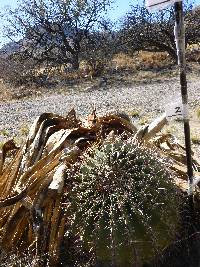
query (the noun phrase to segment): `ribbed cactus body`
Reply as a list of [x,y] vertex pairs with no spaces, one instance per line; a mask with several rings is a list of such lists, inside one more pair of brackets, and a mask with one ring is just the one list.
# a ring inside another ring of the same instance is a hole
[[86,248],[93,251],[96,258],[96,261],[106,266],[135,266],[136,262],[140,262],[149,259],[171,242],[177,229],[178,221],[178,199],[174,185],[172,181],[172,176],[162,159],[154,152],[146,148],[138,146],[130,141],[125,141],[117,140],[112,143],[105,143],[99,150],[95,150],[92,156],[88,157],[82,165],[79,172],[75,178],[78,182],[73,191],[72,206],[75,213],[74,228],[81,237]]

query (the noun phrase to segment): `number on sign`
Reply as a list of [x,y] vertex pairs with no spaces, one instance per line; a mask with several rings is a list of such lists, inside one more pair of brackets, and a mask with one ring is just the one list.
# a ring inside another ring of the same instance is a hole
[[170,103],[165,106],[165,110],[167,119],[170,120],[182,119],[183,117],[183,106],[181,100],[182,99],[178,99],[175,101]]
[[182,114],[182,111],[180,106],[176,106],[178,107],[175,107],[175,113],[178,114]]

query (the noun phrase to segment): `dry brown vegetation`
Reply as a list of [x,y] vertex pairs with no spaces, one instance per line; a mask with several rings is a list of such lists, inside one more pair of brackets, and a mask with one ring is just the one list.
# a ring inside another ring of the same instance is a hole
[[[68,216],[68,209],[70,206],[70,199],[68,195],[73,186],[73,174],[76,169],[76,164],[81,161],[96,148],[101,147],[104,142],[114,140],[116,136],[120,136],[124,140],[130,139],[140,146],[144,146],[157,151],[160,156],[165,158],[171,162],[171,169],[174,173],[174,181],[179,193],[186,194],[188,186],[187,181],[186,161],[184,148],[172,134],[158,134],[167,122],[165,116],[162,116],[149,125],[145,125],[138,129],[122,114],[112,114],[101,117],[97,117],[95,110],[85,118],[80,120],[76,118],[76,113],[72,109],[65,118],[55,114],[45,113],[37,118],[30,129],[28,136],[25,142],[21,147],[17,147],[12,140],[5,143],[2,148],[0,171],[0,191],[1,195],[0,206],[0,241],[2,249],[8,253],[11,251],[18,254],[18,258],[23,257],[23,252],[28,251],[31,261],[32,266],[58,266],[60,263],[61,249],[65,241],[65,250],[70,252],[73,247],[70,247],[77,237],[73,237],[74,241],[64,235],[69,230],[70,224],[70,219]],[[200,176],[200,161],[193,156],[193,164],[196,170],[195,175]],[[196,192],[196,200],[199,204],[199,186]],[[65,173],[71,173],[67,179]],[[44,260],[44,255],[48,255]]]
[[125,74],[128,80],[133,82],[137,80],[141,82],[146,80],[148,78],[153,80],[158,77],[162,78],[162,75],[170,77],[176,74],[176,70],[173,70],[173,65],[170,59],[166,53],[139,52],[131,56],[126,54],[120,53],[114,56],[112,61],[108,62],[97,60],[89,62],[84,60],[80,62],[80,66],[79,70],[75,71],[67,69],[62,66],[54,68],[48,68],[32,69],[25,72],[25,73],[19,69],[19,73],[17,73],[17,66],[14,73],[9,73],[9,68],[5,67],[6,71],[4,76],[4,67],[1,72],[0,99],[6,101],[12,99],[17,99],[25,97],[33,97],[39,94],[44,94],[50,92],[54,92],[61,88],[66,89],[75,87],[80,89],[87,85],[88,82],[95,85],[97,80],[102,77],[112,77],[113,85],[118,78],[118,74]]
[[[120,53],[116,54],[110,62],[106,62],[105,60],[93,60],[89,61],[81,60],[79,70],[72,70],[63,66],[48,68],[43,68],[31,69],[23,73],[20,68],[18,74],[17,70],[17,66],[15,66],[15,72],[11,73],[11,68],[2,68],[0,84],[0,100],[7,101],[13,99],[18,99],[26,97],[34,97],[38,95],[62,91],[68,92],[68,90],[73,88],[78,91],[84,89],[84,87],[98,88],[99,79],[104,78],[111,81],[114,87],[117,82],[120,74],[125,76],[128,83],[143,82],[150,81],[152,82],[171,78],[178,76],[178,70],[167,53],[163,52],[149,52],[141,51],[131,55]],[[187,51],[187,56],[190,61],[188,63],[188,74],[197,77],[200,70],[198,61],[199,53],[197,48],[190,47]],[[122,86],[125,85],[121,79]]]
[[136,53],[132,56],[121,53],[118,54],[114,56],[113,61],[112,59],[113,64],[117,70],[121,70],[128,69],[133,71],[136,70],[144,70],[162,68],[167,68],[171,65],[173,64],[173,63],[168,54],[163,52],[151,52],[141,51],[137,53]]

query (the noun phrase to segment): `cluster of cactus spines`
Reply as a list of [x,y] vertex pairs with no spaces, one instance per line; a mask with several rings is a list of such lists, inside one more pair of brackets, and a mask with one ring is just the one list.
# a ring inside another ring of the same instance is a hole
[[119,139],[111,143],[107,142],[100,149],[96,149],[93,154],[83,163],[76,177],[77,185],[74,187],[71,200],[72,202],[72,209],[75,214],[74,219],[74,229],[80,235],[86,249],[93,250],[97,262],[106,266],[135,266],[136,262],[149,259],[171,242],[176,232],[178,224],[178,199],[174,183],[172,181],[172,175],[161,157],[155,152],[143,147],[140,147],[131,141],[123,141]]

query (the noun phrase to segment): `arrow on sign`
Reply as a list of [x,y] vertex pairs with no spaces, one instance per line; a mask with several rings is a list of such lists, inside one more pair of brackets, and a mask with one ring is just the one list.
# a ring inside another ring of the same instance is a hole
[[150,11],[156,10],[160,10],[168,7],[169,6],[173,5],[175,2],[179,2],[183,0],[146,0],[146,6],[149,10]]

